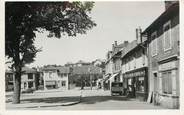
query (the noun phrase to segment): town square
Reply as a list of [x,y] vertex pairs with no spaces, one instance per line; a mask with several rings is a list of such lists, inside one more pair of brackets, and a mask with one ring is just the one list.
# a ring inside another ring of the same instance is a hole
[[180,17],[179,13],[180,1],[132,1],[134,2],[122,1],[115,2],[109,1],[104,2],[100,1],[91,2],[89,1],[69,1],[35,2],[31,1],[18,2],[6,1],[5,4],[5,87],[5,110],[88,110],[176,110],[180,109],[180,29]]

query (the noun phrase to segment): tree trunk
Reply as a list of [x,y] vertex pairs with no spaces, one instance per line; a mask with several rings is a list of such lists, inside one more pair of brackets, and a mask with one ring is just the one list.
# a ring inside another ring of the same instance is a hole
[[18,66],[14,68],[16,68],[16,69],[14,81],[14,90],[13,99],[13,103],[16,104],[20,103],[20,99],[21,87],[21,67]]
[[92,86],[93,88],[92,83],[92,75],[90,75],[90,87],[92,91]]

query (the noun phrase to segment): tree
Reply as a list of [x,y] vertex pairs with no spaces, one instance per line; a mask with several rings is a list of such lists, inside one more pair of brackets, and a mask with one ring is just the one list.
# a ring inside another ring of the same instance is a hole
[[64,35],[72,36],[76,36],[78,34],[86,34],[86,31],[91,29],[96,25],[89,15],[94,5],[94,2],[6,2],[5,5],[5,54],[7,58],[11,59],[12,64],[11,67],[14,70],[15,74],[14,88],[13,103],[20,103],[21,80],[22,69],[25,65],[33,62],[36,55],[41,49],[35,47],[34,42],[36,36],[35,33],[36,31],[40,32],[49,31],[48,37],[53,37],[60,38]]

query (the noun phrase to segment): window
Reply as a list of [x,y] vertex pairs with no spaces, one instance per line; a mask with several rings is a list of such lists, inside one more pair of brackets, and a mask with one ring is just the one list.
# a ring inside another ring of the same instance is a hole
[[163,72],[162,75],[162,87],[163,93],[168,94],[172,94],[172,78],[171,71],[167,71],[169,72]]
[[8,77],[9,81],[13,81],[13,74],[9,74],[9,75]]
[[62,81],[62,86],[66,86],[66,81]]
[[28,79],[33,79],[33,73],[28,73]]
[[151,37],[152,41],[151,46],[151,50],[152,56],[158,55],[157,54],[157,35],[155,31],[154,33],[152,33]]
[[24,90],[27,86],[26,82],[25,81],[24,84]]
[[52,76],[52,72],[49,72],[49,78],[53,77]]
[[64,74],[62,73],[60,74],[61,78],[64,77]]
[[28,88],[32,88],[33,86],[33,82],[28,82]]
[[169,21],[165,24],[164,25],[163,29],[164,35],[164,43],[163,41],[164,45],[164,51],[166,51],[170,49],[171,49],[171,22]]

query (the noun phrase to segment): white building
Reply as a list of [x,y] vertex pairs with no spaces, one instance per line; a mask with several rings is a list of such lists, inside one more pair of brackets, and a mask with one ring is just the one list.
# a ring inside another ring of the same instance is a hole
[[68,88],[69,84],[69,80],[70,68],[68,67],[64,67],[62,66],[58,67],[51,66],[43,68],[43,74],[44,86],[44,90],[51,89],[55,89],[68,90],[69,86]]

